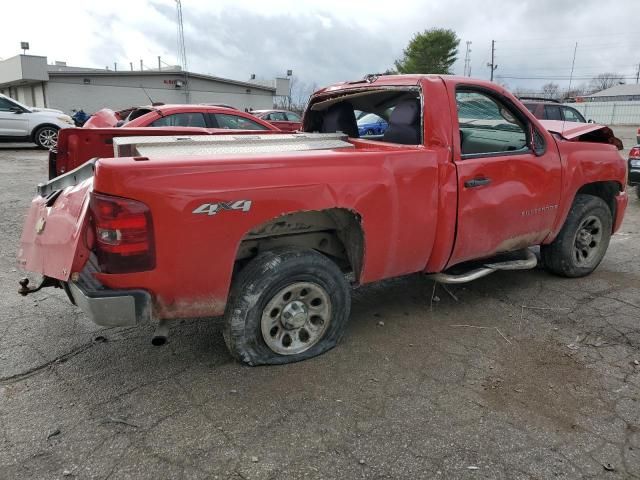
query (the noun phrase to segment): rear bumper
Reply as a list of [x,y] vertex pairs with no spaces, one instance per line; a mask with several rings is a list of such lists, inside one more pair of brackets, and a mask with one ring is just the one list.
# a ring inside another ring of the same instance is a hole
[[96,324],[107,327],[134,326],[143,323],[148,323],[151,317],[151,298],[148,292],[143,290],[90,290],[76,282],[68,282],[70,293],[77,306]]
[[636,185],[640,184],[640,168],[632,167],[630,167],[628,171],[628,184],[634,186],[632,185]]
[[614,233],[619,230],[622,223],[627,206],[628,202],[628,192],[624,191],[615,196],[616,206],[616,213],[614,221],[613,230]]

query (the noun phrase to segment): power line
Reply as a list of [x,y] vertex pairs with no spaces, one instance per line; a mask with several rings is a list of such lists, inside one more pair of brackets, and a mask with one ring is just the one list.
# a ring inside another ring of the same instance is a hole
[[[576,36],[577,35],[563,36],[558,37],[554,35],[555,40],[565,39],[574,41],[583,39],[588,38],[602,38],[603,36],[610,37],[620,37],[620,36],[629,38],[629,40],[635,40],[634,36],[640,36],[640,33],[628,32],[622,33],[614,33],[586,35],[582,35]],[[521,42],[528,42],[540,40],[549,40],[549,36],[544,37],[518,37],[518,39],[498,39],[499,41],[504,42],[514,43]]]

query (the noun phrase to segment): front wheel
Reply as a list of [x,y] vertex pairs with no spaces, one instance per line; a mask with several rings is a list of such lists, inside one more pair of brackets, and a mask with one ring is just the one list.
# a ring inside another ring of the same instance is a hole
[[49,150],[57,145],[58,133],[58,129],[54,127],[50,126],[42,126],[35,132],[34,137],[35,143],[40,147]]
[[608,206],[601,198],[584,194],[578,194],[575,199],[564,225],[555,240],[550,245],[541,245],[541,254],[542,262],[546,269],[558,275],[569,277],[580,277],[588,275],[595,270],[603,258],[609,245],[612,229],[612,215]]
[[316,356],[334,347],[344,333],[350,310],[350,292],[349,285],[343,273],[334,262],[316,251],[291,248],[284,248],[260,253],[240,272],[233,284],[227,308],[224,330],[224,339],[231,354],[237,359],[251,365],[291,363]]

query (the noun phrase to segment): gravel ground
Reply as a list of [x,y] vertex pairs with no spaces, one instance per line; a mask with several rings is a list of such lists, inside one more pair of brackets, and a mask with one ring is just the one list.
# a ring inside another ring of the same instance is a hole
[[173,325],[168,345],[154,348],[150,343],[151,327],[103,329],[92,324],[58,290],[46,289],[23,299],[16,292],[20,272],[15,269],[15,257],[24,214],[37,182],[45,178],[46,154],[30,148],[0,150],[0,414],[0,479],[38,478],[155,479],[167,478],[274,479],[288,478],[463,479],[640,479],[640,268],[639,261],[640,203],[633,195],[623,229],[612,240],[608,254],[599,269],[588,278],[570,280],[554,277],[543,271],[503,272],[448,291],[417,275],[357,289],[347,335],[337,348],[318,358],[287,366],[251,368],[233,362],[223,345],[220,320],[183,321]]

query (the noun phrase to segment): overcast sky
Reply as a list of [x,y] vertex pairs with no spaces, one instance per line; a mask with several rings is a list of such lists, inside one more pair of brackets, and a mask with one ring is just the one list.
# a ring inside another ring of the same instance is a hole
[[[183,0],[187,57],[191,71],[246,81],[253,72],[260,78],[283,76],[288,68],[303,82],[324,85],[338,81],[358,79],[367,73],[379,72],[391,67],[415,32],[434,27],[452,28],[462,40],[454,73],[462,74],[466,41],[471,41],[472,77],[488,78],[491,40],[496,39],[497,78],[512,88],[521,87],[535,88],[551,80],[564,87],[568,85],[574,46],[578,42],[573,84],[580,84],[599,72],[614,71],[630,77],[626,82],[635,82],[635,74],[640,58],[640,0],[510,0],[448,0],[444,1],[392,0],[324,0],[320,2],[297,0]],[[138,67],[141,57],[147,65],[156,67],[158,54],[168,64],[178,63],[175,0],[60,0],[56,1],[22,0],[3,3],[3,26],[0,30],[0,59],[20,53],[19,41],[30,41],[30,54],[47,56],[50,62],[62,60],[73,66],[103,67],[117,62],[120,68],[129,68],[129,61]]]

